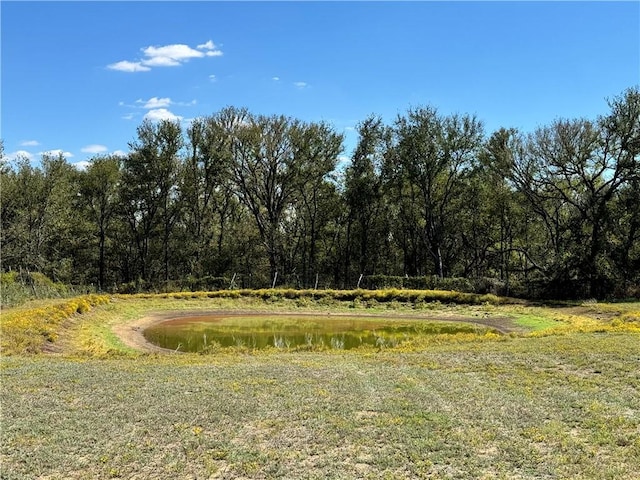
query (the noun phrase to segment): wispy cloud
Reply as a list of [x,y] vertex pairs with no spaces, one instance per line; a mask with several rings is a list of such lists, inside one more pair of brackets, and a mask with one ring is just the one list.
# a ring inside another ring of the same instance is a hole
[[107,68],[114,70],[126,72],[137,72],[150,71],[151,69],[140,62],[122,61],[108,65]]
[[279,82],[280,78],[281,77],[276,76],[272,77],[272,80],[277,82],[278,80]]
[[305,82],[299,81],[293,83],[294,86],[299,89],[303,89],[308,87],[308,84]]
[[34,140],[28,140],[20,143],[20,146],[24,146],[26,147],[33,146],[37,146],[41,144],[38,141]]
[[165,97],[161,98],[157,97],[152,97],[146,101],[141,99],[136,100],[135,104],[142,104],[142,108],[149,109],[154,109],[168,107],[173,103],[169,97]]
[[81,148],[81,152],[86,153],[93,154],[97,154],[104,153],[108,151],[108,149],[106,146],[97,144],[92,144]]
[[128,153],[122,150],[116,150],[112,152],[112,155],[120,157],[126,157]]
[[151,121],[171,120],[172,121],[181,121],[183,117],[176,115],[167,109],[165,108],[154,109],[150,110],[145,114],[144,118]]
[[217,50],[215,45],[214,44],[211,40],[208,40],[206,43],[198,45],[196,48],[200,50],[216,51]]
[[34,159],[34,155],[31,153],[27,151],[23,150],[16,150],[18,151],[10,152],[5,154],[4,158],[9,161],[15,161],[21,159],[25,159],[29,161],[31,161]]
[[138,111],[131,111],[120,118],[126,120],[133,120],[140,117],[139,110],[147,110],[142,119],[153,121],[167,120],[183,122],[185,117],[174,113],[168,108],[179,107],[194,107],[198,101],[194,99],[188,102],[182,101],[175,101],[168,97],[163,97],[155,96],[148,99],[139,98],[132,103],[128,103],[121,101],[117,105]]
[[148,71],[155,67],[169,67],[182,65],[192,59],[196,58],[215,57],[223,55],[223,52],[210,40],[193,48],[185,44],[174,44],[162,46],[149,46],[141,49],[143,57],[134,61],[126,60],[121,61],[107,65],[108,69],[126,72],[133,72]]
[[345,168],[351,161],[351,159],[347,156],[345,155],[341,155],[337,157],[337,163],[336,167],[339,168]]
[[209,74],[209,80],[212,82],[216,82],[217,80],[217,78],[215,74],[211,74],[210,76]]
[[[152,97],[147,100],[139,99],[135,101],[134,107],[138,108],[147,109],[152,109],[165,108],[173,105],[176,106],[193,106],[197,104],[197,102],[195,99],[189,102],[178,101],[174,101],[168,97]],[[128,106],[124,105],[121,101],[121,106]]]
[[66,158],[71,158],[75,156],[71,153],[72,152],[64,151],[61,149],[51,149],[53,150],[42,151],[44,152],[39,152],[39,155],[55,157],[57,157],[61,155]]

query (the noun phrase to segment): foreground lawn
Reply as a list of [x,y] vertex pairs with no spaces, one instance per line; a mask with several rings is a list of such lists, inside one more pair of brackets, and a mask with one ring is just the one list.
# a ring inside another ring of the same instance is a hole
[[[500,340],[432,343],[427,349],[409,352],[393,351],[270,353],[224,353],[213,355],[174,355],[136,354],[119,345],[104,326],[129,320],[158,305],[137,303],[126,306],[103,305],[61,334],[62,353],[4,357],[0,360],[2,384],[2,419],[0,461],[0,479],[62,479],[125,478],[129,479],[218,478],[312,478],[605,479],[638,478],[640,467],[640,335],[631,332],[569,333],[540,336],[510,335]],[[90,347],[101,353],[108,344],[112,353],[89,355]]]

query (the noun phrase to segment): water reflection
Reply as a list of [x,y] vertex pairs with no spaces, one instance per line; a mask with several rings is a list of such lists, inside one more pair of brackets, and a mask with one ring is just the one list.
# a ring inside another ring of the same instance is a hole
[[239,347],[254,350],[273,348],[284,350],[324,349],[347,350],[364,346],[372,346],[380,348],[394,347],[409,339],[424,335],[483,332],[484,328],[473,324],[434,322],[393,318],[313,315],[202,315],[176,318],[153,326],[144,331],[144,335],[148,341],[167,349],[189,352],[199,352],[231,347]]

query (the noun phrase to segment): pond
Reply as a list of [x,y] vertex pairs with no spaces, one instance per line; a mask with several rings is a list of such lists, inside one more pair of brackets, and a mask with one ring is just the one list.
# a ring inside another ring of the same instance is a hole
[[346,350],[364,346],[385,347],[394,347],[409,339],[427,335],[487,332],[486,328],[472,324],[413,319],[333,315],[249,314],[215,315],[211,314],[179,317],[167,320],[146,329],[143,333],[148,341],[163,348],[185,352],[200,352],[232,347],[255,349],[275,348],[285,350],[315,350],[320,349]]

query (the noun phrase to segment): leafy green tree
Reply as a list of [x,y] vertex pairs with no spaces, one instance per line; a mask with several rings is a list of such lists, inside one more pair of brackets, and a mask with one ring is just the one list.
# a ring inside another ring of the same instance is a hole
[[[168,281],[170,273],[170,239],[173,225],[178,218],[180,205],[178,201],[177,177],[180,163],[179,153],[183,145],[182,131],[179,123],[167,120],[156,123],[145,121],[137,128],[137,140],[130,144],[131,153],[122,160],[122,174],[120,194],[122,210],[136,246],[140,275],[144,281],[153,280],[152,260],[160,260],[163,281]],[[153,241],[158,235],[161,239],[159,252],[152,252]]]
[[345,260],[345,279],[349,279],[350,271],[350,261],[353,253],[357,261],[358,274],[373,274],[379,255],[380,223],[384,207],[383,202],[383,181],[381,173],[385,155],[390,141],[390,132],[383,124],[379,117],[370,116],[357,126],[359,137],[358,143],[345,173],[345,202],[348,209]]
[[389,222],[389,235],[401,252],[400,266],[396,270],[406,276],[419,276],[426,275],[427,254],[427,247],[424,241],[424,219],[421,213],[420,201],[421,193],[417,185],[409,181],[406,170],[397,160],[396,146],[392,146],[385,155],[382,174],[383,178],[384,202],[385,213]]
[[294,150],[294,156],[301,162],[300,177],[297,183],[297,199],[295,203],[296,213],[302,225],[302,271],[303,283],[307,286],[311,284],[311,275],[319,273],[318,248],[320,234],[335,212],[331,205],[337,195],[335,181],[330,176],[336,167],[339,155],[342,150],[343,136],[337,133],[328,125],[324,123],[302,124],[292,132],[292,146]]
[[480,260],[487,262],[482,269],[487,276],[495,276],[504,281],[509,292],[511,276],[514,272],[519,280],[525,281],[531,268],[528,257],[535,248],[531,245],[539,240],[533,233],[536,229],[530,219],[535,216],[523,196],[518,190],[511,179],[511,171],[514,156],[521,155],[524,148],[523,136],[516,130],[502,128],[492,134],[485,144],[479,156],[480,162],[474,170],[472,178],[472,186],[466,205],[479,214],[473,217],[482,224],[482,233],[478,231],[466,232],[465,241],[475,253],[474,264]]
[[609,246],[618,271],[617,281],[621,284],[640,284],[640,91],[639,87],[632,87],[610,101],[610,113],[599,120],[604,145],[603,149],[615,158],[621,180],[621,184],[612,203],[611,214],[615,221],[609,222],[611,237]]
[[238,208],[238,201],[233,192],[231,181],[232,151],[235,127],[247,116],[246,110],[229,107],[212,116],[195,119],[187,131],[189,152],[186,157],[181,177],[180,192],[183,205],[183,222],[187,233],[183,245],[190,273],[198,277],[207,274],[222,274],[232,259],[223,251],[227,234],[233,227],[230,223],[234,210]]
[[440,116],[432,107],[411,109],[405,116],[400,116],[395,123],[394,130],[396,141],[395,156],[400,172],[399,176],[417,188],[419,195],[417,200],[422,217],[424,242],[431,257],[437,275],[442,278],[451,271],[451,264],[456,256],[455,245],[456,213],[453,208],[455,198],[460,195],[463,184],[462,180],[469,171],[475,161],[482,142],[483,132],[482,124],[473,116],[463,115]]
[[612,113],[596,122],[585,120],[558,120],[546,127],[539,128],[515,149],[511,150],[511,181],[525,195],[545,229],[547,250],[528,256],[551,287],[551,293],[558,295],[589,295],[600,298],[609,290],[614,268],[611,257],[607,252],[611,251],[612,205],[619,191],[637,176],[639,143],[637,137],[640,120],[637,91],[630,90],[622,97],[612,102]]
[[281,116],[256,115],[230,106],[212,115],[194,120],[184,133],[177,122],[142,122],[127,157],[94,157],[86,171],[78,171],[61,156],[44,156],[39,164],[24,158],[8,163],[0,140],[0,241],[2,268],[38,270],[54,279],[69,282],[96,282],[103,290],[107,284],[142,279],[149,287],[188,277],[236,276],[236,285],[260,288],[276,279],[292,285],[354,285],[359,274],[426,275],[500,278],[508,290],[532,295],[600,297],[634,291],[640,284],[640,90],[635,86],[609,101],[609,112],[596,119],[557,120],[528,134],[501,128],[484,141],[482,124],[471,115],[441,115],[432,107],[410,109],[388,126],[372,115],[358,125],[359,140],[346,170],[336,167],[344,138],[329,125]]
[[257,116],[249,115],[234,127],[232,173],[238,198],[246,206],[253,216],[267,254],[271,279],[275,279],[278,267],[284,259],[284,245],[287,241],[285,223],[290,222],[295,214],[295,203],[303,184],[308,184],[310,172],[315,176],[321,178],[330,172],[326,163],[317,165],[313,170],[308,163],[319,159],[312,154],[309,129],[317,129],[316,135],[324,129],[282,116]]
[[620,190],[613,202],[611,208],[612,215],[616,221],[611,222],[611,257],[616,266],[617,277],[616,283],[618,287],[615,293],[625,296],[628,288],[640,285],[640,178],[636,177],[630,178]]
[[62,155],[56,157],[44,155],[41,161],[41,167],[33,167],[27,158],[18,159],[16,171],[3,170],[3,193],[2,220],[3,224],[2,251],[4,266],[17,269],[23,267],[29,270],[42,272],[56,280],[67,282],[73,281],[73,254],[78,241],[77,237],[74,233],[74,205],[76,193],[75,177],[77,172],[66,161]]
[[105,285],[107,260],[106,255],[107,239],[111,225],[117,212],[119,200],[118,191],[121,174],[120,165],[122,160],[116,156],[92,158],[86,171],[81,173],[79,177],[80,186],[79,190],[81,203],[85,208],[86,214],[88,219],[94,227],[93,234],[98,240],[98,272],[97,283],[99,289],[104,289]]

